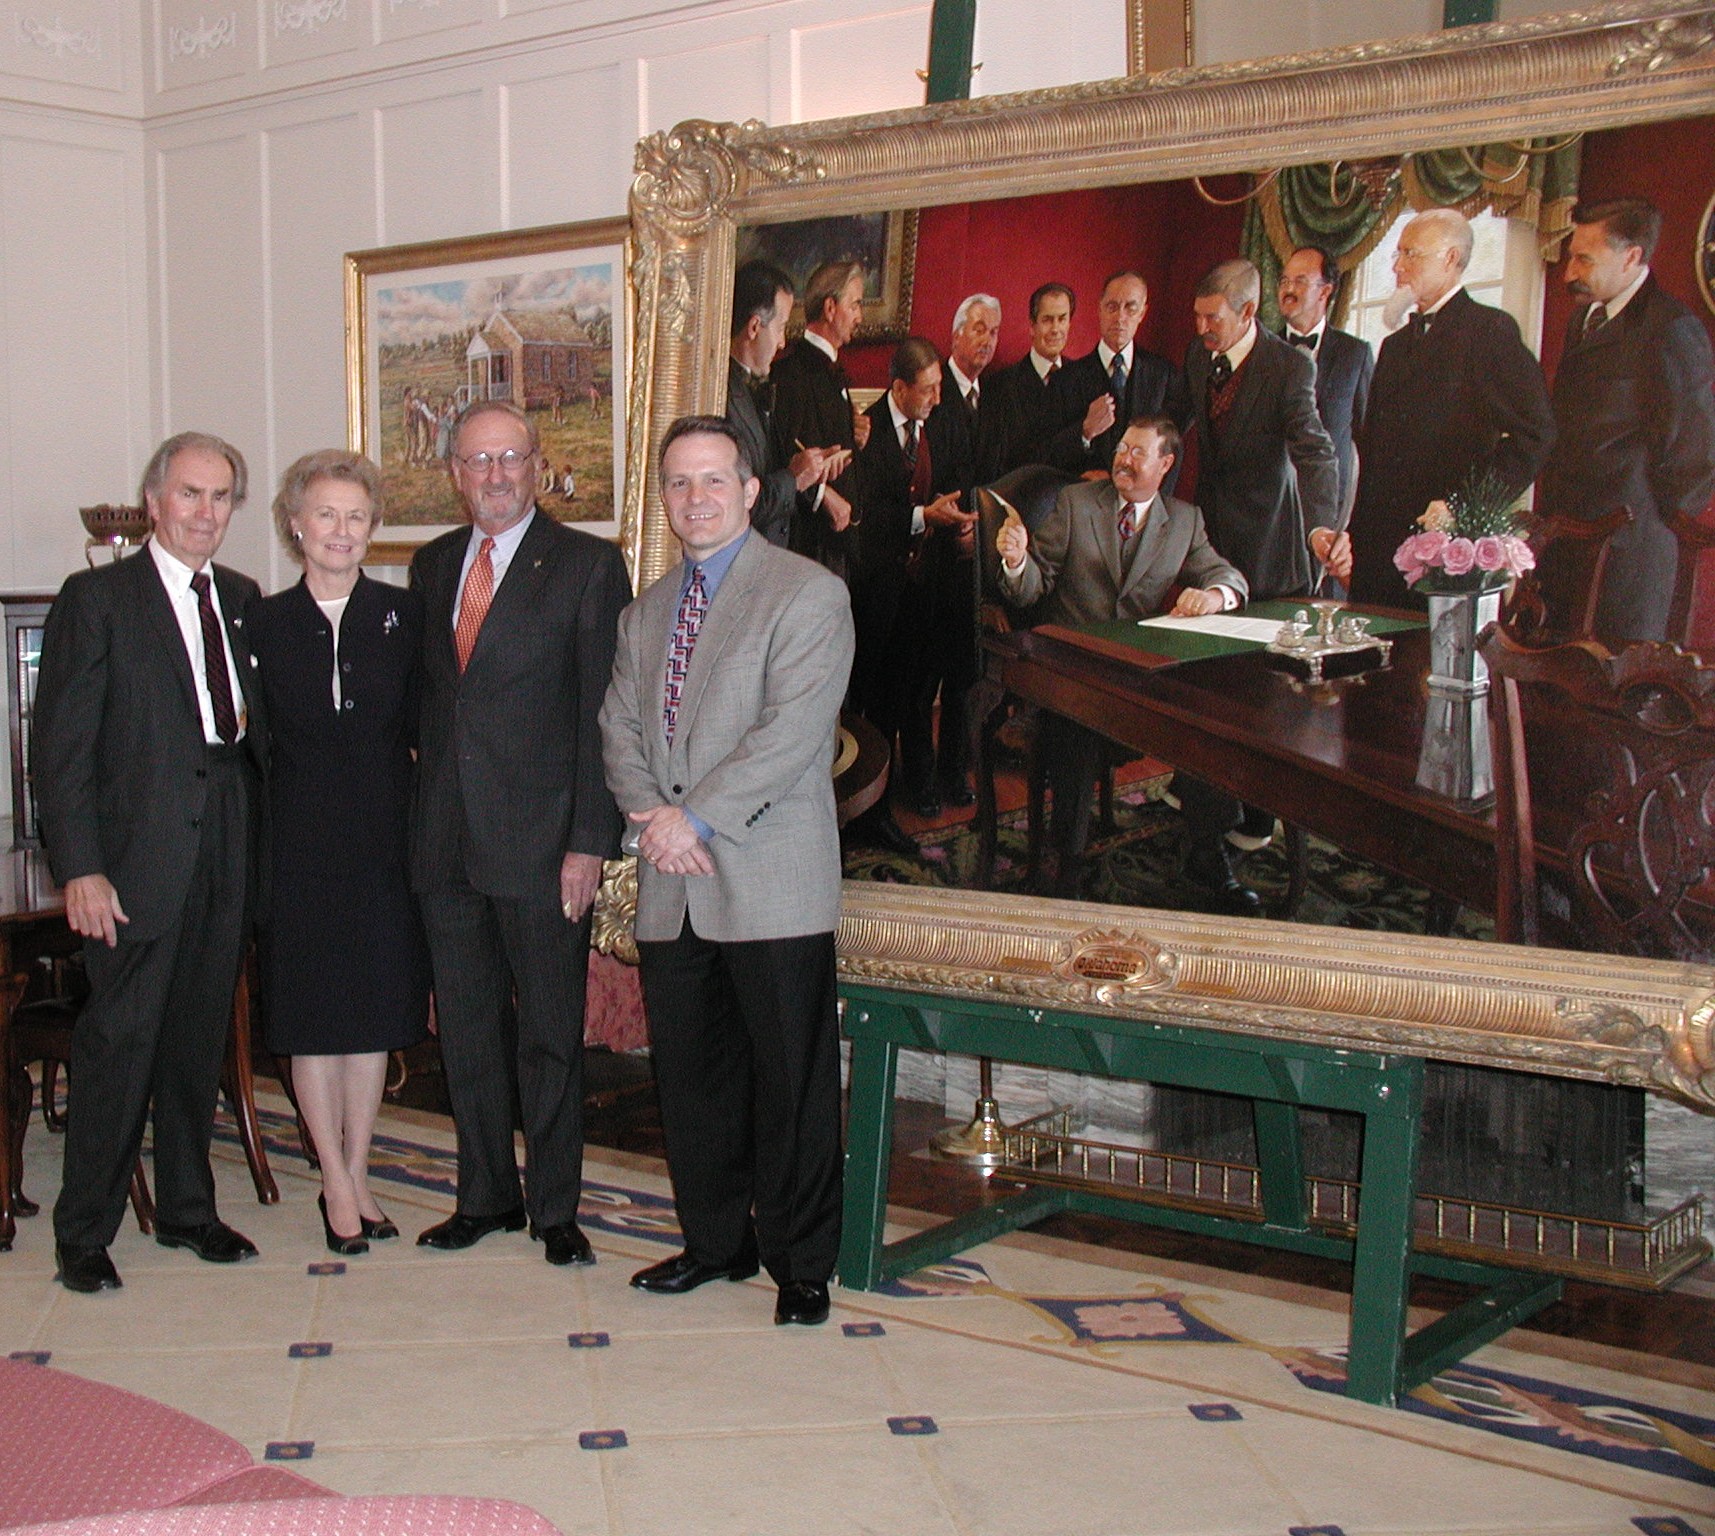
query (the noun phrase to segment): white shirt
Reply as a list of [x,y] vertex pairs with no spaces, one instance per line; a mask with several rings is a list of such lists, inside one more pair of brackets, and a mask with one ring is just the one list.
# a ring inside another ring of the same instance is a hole
[[1612,300],[1604,302],[1608,322],[1616,318],[1637,293],[1650,272],[1650,268],[1646,264],[1630,285]]
[[[888,406],[896,437],[903,453],[906,447],[906,428],[910,419],[901,412],[890,390],[887,397]],[[926,526],[923,508],[921,504],[912,506],[911,532],[913,536],[921,534]],[[917,423],[920,439],[924,427],[924,423]]]
[[[214,722],[213,707],[208,687],[203,634],[198,597],[191,587],[193,571],[165,549],[157,539],[151,537],[147,546],[165,587],[189,657],[206,743],[213,745],[221,744]],[[247,708],[230,647],[218,585],[212,580],[212,567],[205,565],[202,569],[210,575],[210,597],[219,623],[231,694],[237,716],[240,740],[246,732]]]
[[1418,312],[1428,317],[1434,316],[1456,295],[1463,290],[1464,282],[1458,282],[1432,305],[1426,309],[1418,305]]
[[[974,390],[980,390],[977,381],[966,377],[956,364],[949,358],[948,367],[962,398],[968,399]],[[980,399],[980,391],[978,397]]]
[[1111,378],[1113,358],[1118,355],[1123,358],[1129,378],[1135,348],[1131,342],[1117,355],[1109,346],[1105,341],[1098,341],[1098,355],[1104,370]]
[[826,354],[830,360],[837,362],[838,358],[838,350],[826,339],[812,330],[806,329],[803,334],[805,340],[815,346]]
[[1046,358],[1033,348],[1028,355],[1040,379],[1047,380],[1059,364],[1059,360]]
[[342,703],[338,650],[341,621],[350,597],[349,592],[346,596],[330,600],[316,600],[318,608],[331,625],[333,646],[332,685],[332,696],[335,709],[339,709]]
[[1257,326],[1254,319],[1240,340],[1224,354],[1235,373],[1248,357],[1256,344]]
[[[493,574],[492,593],[498,593],[502,581],[525,533],[537,512],[533,505],[531,510],[515,524],[504,532],[493,536],[495,542],[490,557]],[[452,626],[456,632],[465,581],[485,539],[489,537],[473,522],[452,607]]]

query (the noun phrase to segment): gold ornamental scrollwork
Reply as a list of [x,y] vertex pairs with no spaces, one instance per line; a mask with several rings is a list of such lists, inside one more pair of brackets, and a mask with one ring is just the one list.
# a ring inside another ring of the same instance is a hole
[[738,190],[743,172],[774,182],[791,183],[818,178],[824,173],[805,151],[762,137],[769,134],[767,126],[754,119],[741,124],[690,120],[642,139],[637,146],[632,196],[635,211],[647,220],[684,238],[700,233]]
[[1074,939],[1064,960],[1055,967],[1055,974],[1069,981],[1094,983],[1103,988],[1120,991],[1156,990],[1171,985],[1178,969],[1175,957],[1138,931],[1113,929],[1090,930]]
[[636,965],[639,959],[635,935],[635,923],[638,892],[637,860],[633,856],[604,861],[602,877],[594,907],[591,941],[596,950],[628,964]]
[[1655,72],[1669,65],[1689,59],[1715,46],[1715,22],[1673,16],[1641,24],[1610,61],[1608,72],[1612,75]]

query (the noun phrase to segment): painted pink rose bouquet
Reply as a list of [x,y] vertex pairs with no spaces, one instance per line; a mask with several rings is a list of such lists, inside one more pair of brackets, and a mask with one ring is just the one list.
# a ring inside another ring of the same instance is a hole
[[1420,530],[1408,536],[1394,553],[1394,564],[1409,585],[1425,593],[1474,593],[1499,588],[1533,568],[1536,560],[1520,531],[1520,514],[1513,489],[1490,471],[1471,474],[1466,483],[1443,500],[1432,501],[1417,521]]

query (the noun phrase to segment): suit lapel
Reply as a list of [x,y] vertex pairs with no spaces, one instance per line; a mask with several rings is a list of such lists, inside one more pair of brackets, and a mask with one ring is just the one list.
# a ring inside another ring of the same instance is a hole
[[1088,515],[1091,521],[1093,536],[1117,594],[1123,586],[1122,555],[1118,533],[1117,493],[1109,486],[1098,486],[1089,499]]
[[158,645],[163,648],[193,718],[201,731],[201,708],[187,648],[166,588],[150,551],[146,547],[124,562],[125,569],[134,569],[144,609]]
[[[751,534],[732,562],[704,619],[691,654],[680,702],[674,741],[684,740],[693,724],[710,674],[733,637],[745,632],[751,597],[759,575],[765,541]],[[662,690],[664,698],[665,651],[663,647]],[[675,597],[673,616],[676,620],[677,601]]]
[[[1122,599],[1139,580],[1154,567],[1162,544],[1166,538],[1169,520],[1165,500],[1158,494],[1146,508],[1145,521],[1137,542],[1129,571],[1125,572],[1119,591]],[[1114,530],[1116,561],[1119,557],[1116,518]]]
[[467,670],[476,666],[486,651],[501,643],[495,636],[503,635],[509,625],[533,612],[554,565],[553,530],[547,514],[538,507],[497,588],[472,650]]

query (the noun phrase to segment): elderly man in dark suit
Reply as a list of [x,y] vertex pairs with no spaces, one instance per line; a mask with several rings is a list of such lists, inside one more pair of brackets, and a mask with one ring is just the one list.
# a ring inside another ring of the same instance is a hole
[[[1320,246],[1295,249],[1284,264],[1277,286],[1277,304],[1284,321],[1282,339],[1312,356],[1316,375],[1315,394],[1318,413],[1334,444],[1339,468],[1338,508],[1341,528],[1349,515],[1356,486],[1354,435],[1363,425],[1375,362],[1369,343],[1328,323],[1329,311],[1337,292],[1339,269],[1334,257]],[[1306,531],[1319,558],[1330,547],[1337,528],[1325,530],[1313,527]]]
[[1473,301],[1462,285],[1474,238],[1468,220],[1454,209],[1437,208],[1418,215],[1402,231],[1393,264],[1400,298],[1411,306],[1408,324],[1384,340],[1377,362],[1365,421],[1356,443],[1360,468],[1356,500],[1347,531],[1330,542],[1323,562],[1357,602],[1418,604],[1393,563],[1394,553],[1429,504],[1460,488],[1473,471],[1491,472],[1520,493],[1535,479],[1554,440],[1554,422],[1540,367],[1522,341],[1516,322],[1505,311]]
[[992,414],[994,439],[998,446],[1001,469],[1006,472],[1026,464],[1043,462],[1053,424],[1052,386],[1060,368],[1077,299],[1072,289],[1063,283],[1051,282],[1038,286],[1029,299],[1032,346],[1023,358],[995,373],[983,397]]
[[[839,353],[853,338],[862,320],[866,273],[858,261],[825,262],[811,273],[804,295],[805,330],[771,369],[775,387],[772,427],[774,457],[787,463],[797,451],[818,446],[828,455],[840,450],[856,453],[868,426],[855,412]],[[799,493],[790,548],[817,560],[842,578],[847,574],[854,537],[849,531],[855,517],[855,478],[848,459],[844,467]]]
[[[581,1189],[583,1018],[590,913],[604,858],[616,852],[621,822],[602,775],[597,715],[612,663],[618,615],[629,597],[629,579],[616,546],[545,517],[534,504],[540,446],[530,418],[507,402],[476,402],[462,412],[450,442],[449,470],[473,523],[424,545],[411,562],[410,580],[425,602],[424,674],[418,786],[412,817],[412,872],[430,945],[439,1033],[459,1147],[456,1214],[419,1234],[420,1245],[461,1250],[494,1231],[519,1231],[529,1221],[551,1264],[593,1263],[590,1245],[575,1223]],[[513,1148],[515,1113],[522,1111],[527,1173],[522,1193]]]
[[1260,273],[1247,259],[1218,263],[1197,285],[1193,302],[1195,336],[1184,362],[1200,450],[1196,502],[1202,509],[1211,540],[1246,577],[1252,598],[1306,595],[1310,590],[1312,564],[1306,530],[1335,527],[1338,515],[1338,474],[1334,447],[1315,406],[1315,367],[1306,355],[1260,328],[1255,319],[1260,297]]
[[[974,678],[974,512],[964,510],[971,482],[969,418],[964,404],[947,401],[942,362],[930,341],[910,336],[894,350],[889,390],[870,409],[871,431],[858,462],[858,487],[865,508],[851,590],[858,640],[852,692],[857,707],[891,745],[897,732],[899,743],[897,794],[921,816],[938,815],[943,795],[956,804],[971,803],[965,779],[965,694]],[[933,737],[933,706],[938,689],[944,698],[939,749]]]
[[218,1218],[208,1154],[231,1002],[244,942],[264,731],[253,710],[257,683],[243,629],[245,610],[260,594],[255,582],[211,562],[248,487],[244,457],[216,436],[184,432],[157,448],[141,483],[153,533],[143,551],[119,563],[68,577],[47,620],[34,718],[35,773],[44,842],[55,879],[63,883],[69,924],[81,937],[90,993],[73,1034],[72,1081],[62,1187],[54,1212],[57,1277],[69,1290],[93,1292],[122,1284],[106,1252],[122,1218],[129,1182],[152,1103],[158,1242],[223,1264],[252,1257],[256,1247]]
[[[1147,415],[1130,422],[1115,453],[1111,482],[1084,481],[1067,487],[1033,538],[1018,521],[1009,520],[997,536],[1000,590],[1007,601],[1024,610],[1043,602],[1039,620],[1073,627],[1156,615],[1176,590],[1169,612],[1190,617],[1241,607],[1248,593],[1245,576],[1211,545],[1199,508],[1161,493],[1181,444],[1171,418]],[[1053,794],[1052,839],[1059,862],[1056,894],[1075,898],[1078,859],[1087,839],[1093,784],[1104,750],[1100,737],[1073,723],[1045,713],[1043,750]],[[1184,872],[1219,912],[1255,916],[1260,899],[1232,873],[1223,835],[1239,822],[1236,800],[1182,774],[1177,788],[1192,836]]]
[[760,260],[743,264],[735,273],[725,417],[738,433],[756,470],[761,488],[751,512],[752,525],[776,547],[787,547],[798,496],[844,470],[850,454],[844,449],[825,454],[819,447],[803,448],[779,460],[771,437],[775,386],[769,371],[783,346],[794,299],[792,280],[781,269]]
[[774,1322],[812,1326],[825,1321],[840,1235],[842,1166],[834,933],[839,917],[841,862],[831,771],[837,720],[853,657],[853,626],[846,590],[823,570],[754,536],[746,517],[759,485],[736,437],[719,418],[687,417],[669,427],[661,452],[662,501],[685,558],[624,612],[614,673],[601,714],[608,782],[638,832],[639,880],[636,927],[666,1145],[685,1250],[633,1274],[632,1285],[655,1294],[681,1295],[715,1279],[743,1280],[765,1265],[778,1286]]
[[[1570,318],[1552,397],[1558,436],[1537,488],[1539,511],[1593,520],[1626,505],[1634,515],[1610,546],[1596,617],[1596,633],[1610,642],[1664,639],[1679,553],[1665,517],[1675,512],[1697,518],[1715,493],[1715,364],[1705,323],[1658,285],[1649,267],[1661,226],[1660,212],[1640,197],[1575,208],[1565,276],[1569,289],[1581,302]],[[1540,577],[1551,602],[1568,577],[1551,545]]]
[[1165,414],[1181,433],[1188,427],[1191,411],[1183,374],[1176,365],[1135,345],[1135,337],[1148,311],[1148,289],[1143,277],[1134,271],[1122,271],[1105,281],[1099,303],[1100,340],[1095,351],[1062,366],[1051,383],[1055,430],[1047,442],[1047,463],[1074,473],[1109,469],[1126,424],[1140,415]]

